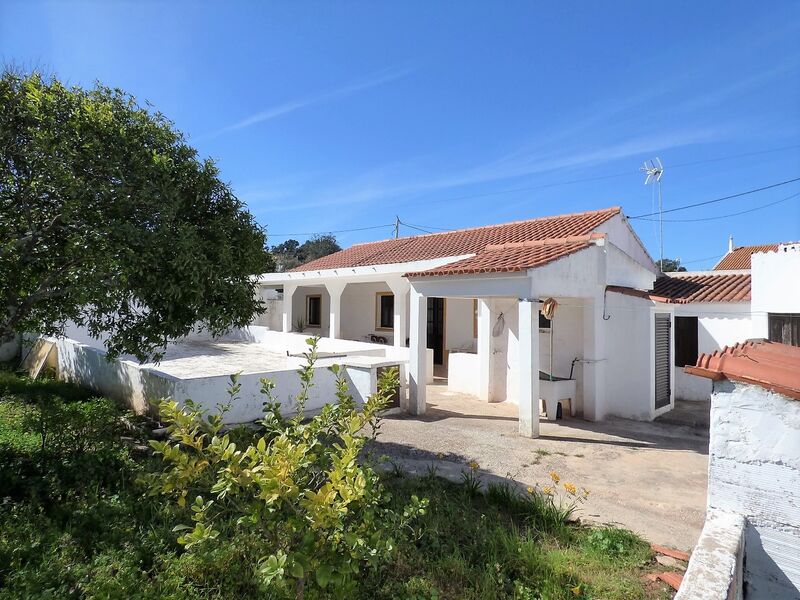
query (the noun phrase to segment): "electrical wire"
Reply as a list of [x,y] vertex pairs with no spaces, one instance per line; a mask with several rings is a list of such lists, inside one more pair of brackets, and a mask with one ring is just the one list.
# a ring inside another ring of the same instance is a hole
[[379,225],[356,228],[336,230],[330,230],[314,232],[277,233],[269,233],[270,236],[278,237],[297,236],[306,236],[321,235],[337,233],[344,233],[371,230],[390,227],[394,227],[394,224],[387,224],[385,225]]
[[[677,207],[662,211],[660,214],[665,214],[711,204],[748,195],[800,181],[800,177],[772,184],[743,192],[714,199]],[[659,212],[653,212],[645,214],[627,217],[629,220],[636,219],[643,219],[647,217],[658,216]]]
[[[709,221],[732,217],[750,213],[765,209],[790,200],[800,197],[800,191],[789,196],[761,206],[733,213],[711,217],[688,219],[664,219],[663,222],[679,223],[698,222]],[[658,222],[658,219],[642,218],[642,220]]]

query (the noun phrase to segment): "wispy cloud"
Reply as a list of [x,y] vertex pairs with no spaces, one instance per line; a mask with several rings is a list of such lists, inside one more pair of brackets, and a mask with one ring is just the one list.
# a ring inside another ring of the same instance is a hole
[[361,80],[353,82],[334,89],[330,89],[286,102],[269,108],[249,116],[233,124],[214,132],[211,136],[216,136],[247,128],[291,113],[314,105],[343,98],[405,77],[414,70],[409,67],[384,69]]
[[[509,180],[516,178],[574,169],[589,168],[623,159],[649,157],[650,153],[697,144],[711,143],[727,138],[727,131],[720,129],[685,129],[662,134],[645,135],[588,147],[584,145],[574,145],[568,150],[556,153],[546,149],[523,155],[514,154],[513,159],[505,157],[462,169],[456,169],[447,174],[434,174],[428,177],[420,176],[420,165],[416,164],[413,175],[403,168],[401,163],[394,163],[397,169],[380,168],[361,177],[347,186],[329,190],[325,195],[300,202],[286,203],[280,206],[271,207],[270,211],[290,211],[302,209],[354,205],[423,193],[434,192],[474,185]],[[430,199],[416,201],[406,199],[403,204],[410,205],[431,202]]]

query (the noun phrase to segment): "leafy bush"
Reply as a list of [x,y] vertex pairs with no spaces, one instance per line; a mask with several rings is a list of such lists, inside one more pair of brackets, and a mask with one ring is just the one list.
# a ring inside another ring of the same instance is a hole
[[379,380],[377,390],[358,411],[347,386],[344,371],[333,367],[337,385],[337,403],[326,405],[319,415],[304,421],[304,409],[313,380],[317,340],[310,337],[306,363],[299,372],[302,386],[295,400],[297,415],[289,419],[283,416],[269,380],[262,380],[262,392],[266,396],[263,430],[249,445],[239,447],[230,433],[223,430],[223,417],[231,403],[236,401],[240,386],[232,376],[229,404],[219,406],[218,414],[207,417],[190,401],[183,408],[173,401],[160,402],[160,415],[169,427],[169,441],[151,441],[152,446],[165,462],[163,473],[150,479],[151,493],[170,496],[193,525],[183,523],[175,527],[179,541],[189,552],[209,553],[238,536],[255,536],[261,540],[256,576],[265,589],[291,591],[301,596],[308,590],[325,590],[340,595],[355,589],[355,577],[364,566],[376,568],[393,554],[396,539],[426,507],[427,502],[414,496],[401,512],[389,508],[389,496],[371,467],[358,461],[366,440],[377,431],[379,414],[399,386],[396,369],[387,371]]
[[610,559],[633,558],[642,554],[647,555],[649,551],[646,543],[640,538],[630,531],[614,527],[604,527],[594,529],[586,536],[585,546],[592,551]]

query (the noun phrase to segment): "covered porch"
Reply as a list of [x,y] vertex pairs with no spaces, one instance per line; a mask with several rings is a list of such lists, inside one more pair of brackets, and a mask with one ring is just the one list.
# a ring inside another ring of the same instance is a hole
[[[605,300],[605,254],[601,239],[579,250],[537,267],[507,271],[458,272],[458,267],[423,273],[409,273],[410,336],[408,412],[422,416],[427,409],[428,379],[426,356],[429,330],[426,317],[430,297],[450,300],[475,299],[477,303],[477,341],[474,353],[451,353],[449,362],[448,389],[476,396],[483,402],[508,401],[518,406],[518,432],[525,437],[539,437],[540,399],[547,398],[566,401],[568,394],[570,409],[589,421],[601,420],[606,414],[606,356],[603,336]],[[541,322],[540,310],[545,299],[555,299],[558,307],[552,321]],[[570,382],[558,389],[558,382],[550,382],[550,375]]]

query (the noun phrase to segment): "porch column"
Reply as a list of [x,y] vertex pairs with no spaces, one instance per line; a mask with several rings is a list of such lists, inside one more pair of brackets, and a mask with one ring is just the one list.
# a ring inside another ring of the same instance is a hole
[[329,330],[328,337],[334,339],[339,339],[341,336],[341,299],[342,293],[347,284],[339,281],[325,283],[325,287],[328,292],[330,300],[329,313]]
[[426,407],[427,347],[427,298],[412,287],[410,291],[410,324],[409,371],[409,391],[408,410],[411,414],[420,415],[425,413]]
[[393,345],[397,347],[404,347],[406,338],[407,320],[409,283],[404,279],[396,281],[388,281],[387,283],[391,290],[394,296],[393,335]]
[[605,359],[605,339],[603,329],[604,324],[603,315],[604,301],[603,292],[598,292],[591,298],[584,299],[586,303],[583,310],[584,341],[583,346],[583,406],[584,418],[590,421],[599,421],[605,417],[606,410]]
[[293,285],[285,284],[283,288],[282,319],[282,330],[285,334],[291,332],[292,328],[292,299],[297,286]]
[[492,355],[491,348],[491,312],[490,301],[485,299],[478,299],[478,320],[477,343],[477,354],[479,365],[478,381],[479,381],[478,397],[485,402],[491,402],[491,359]]
[[519,317],[518,321],[519,341],[519,368],[520,372],[519,395],[519,431],[522,436],[533,438],[539,437],[540,392],[539,371],[539,335],[538,320],[539,302],[530,298],[519,299],[518,305]]

